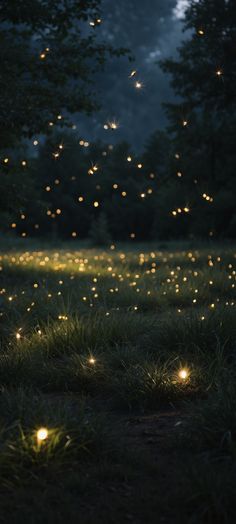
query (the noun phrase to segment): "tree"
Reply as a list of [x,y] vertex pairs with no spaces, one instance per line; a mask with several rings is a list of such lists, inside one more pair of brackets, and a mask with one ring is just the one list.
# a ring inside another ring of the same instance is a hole
[[111,237],[109,231],[107,219],[105,214],[103,212],[99,214],[99,215],[92,223],[91,228],[89,232],[89,238],[94,246],[105,246],[107,247],[111,242]]
[[122,49],[115,50],[110,46],[100,41],[95,30],[101,22],[100,5],[100,0],[62,0],[58,2],[51,0],[2,0],[0,8],[0,60],[1,64],[0,83],[0,138],[0,150],[6,147],[11,147],[24,137],[30,137],[39,133],[47,133],[50,128],[57,124],[68,124],[68,114],[84,111],[91,112],[96,106],[95,96],[92,92],[92,81],[95,71],[104,63],[108,54],[119,55],[126,51]]
[[[184,40],[179,49],[179,56],[177,60],[168,59],[161,62],[163,70],[172,76],[172,86],[176,94],[182,98],[186,110],[198,107],[205,110],[230,111],[235,110],[236,106],[236,49],[235,45],[236,33],[236,17],[235,0],[190,0],[190,5],[186,12],[184,30],[190,32],[190,37]],[[187,114],[182,116],[186,118]]]
[[[189,35],[180,46],[178,58],[165,60],[161,64],[164,71],[171,74],[173,87],[178,99],[176,103],[166,105],[170,124],[169,131],[172,135],[174,147],[177,154],[176,170],[168,187],[172,196],[170,200],[179,210],[185,205],[190,211],[188,222],[185,221],[184,233],[203,234],[232,235],[235,221],[235,208],[231,196],[236,190],[234,171],[236,157],[233,137],[236,130],[236,52],[235,44],[236,30],[236,13],[234,0],[191,0],[190,5],[186,12],[185,27]],[[181,220],[182,212],[178,213],[173,207],[173,220]]]
[[39,134],[48,134],[55,128],[71,125],[70,118],[72,114],[82,112],[90,113],[98,107],[94,89],[94,75],[101,68],[109,55],[118,56],[125,53],[125,49],[115,49],[100,40],[95,28],[101,24],[100,0],[42,0],[2,0],[0,7],[0,126],[1,210],[2,226],[10,220],[25,204],[29,196],[29,187],[34,191],[33,180],[29,181],[26,171],[27,167],[24,156],[20,158],[15,153],[27,139]]

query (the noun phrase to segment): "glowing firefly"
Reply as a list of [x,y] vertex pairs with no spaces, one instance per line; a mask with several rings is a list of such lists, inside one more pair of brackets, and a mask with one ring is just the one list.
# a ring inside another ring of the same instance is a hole
[[141,90],[143,87],[143,83],[140,81],[136,81],[135,83],[135,87],[137,90]]
[[178,374],[179,378],[183,381],[187,380],[188,376],[189,378],[189,373],[187,369],[185,368],[184,368],[180,370]]
[[41,427],[43,428],[40,428],[37,432],[37,438],[38,442],[41,442],[47,439],[48,437],[48,432],[47,428]]

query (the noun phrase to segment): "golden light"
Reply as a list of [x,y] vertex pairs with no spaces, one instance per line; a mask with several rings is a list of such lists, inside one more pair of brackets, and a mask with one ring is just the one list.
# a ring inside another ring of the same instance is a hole
[[130,156],[128,156],[127,159],[128,162],[131,162],[132,161],[132,157]]
[[43,427],[38,430],[37,431],[37,438],[38,442],[40,442],[45,441],[48,437],[48,432],[47,428],[46,428]]
[[202,36],[204,35],[204,30],[203,29],[199,29],[198,32],[199,35]]
[[135,82],[135,87],[136,89],[140,90],[144,87],[143,86],[142,82],[138,81]]
[[138,71],[135,70],[131,71],[131,72],[129,76],[129,78],[133,78],[137,73],[137,72]]
[[16,339],[19,340],[20,340],[21,336],[21,335],[18,331],[16,334]]
[[187,369],[186,368],[182,368],[179,372],[178,374],[179,378],[183,381],[187,380],[189,377],[189,373]]
[[88,364],[94,365],[96,363],[96,359],[92,357],[90,358],[89,358],[88,362],[90,363]]
[[219,77],[223,75],[223,71],[220,69],[219,68],[216,72],[216,75]]
[[99,202],[95,201],[93,204],[93,205],[95,208],[99,207]]

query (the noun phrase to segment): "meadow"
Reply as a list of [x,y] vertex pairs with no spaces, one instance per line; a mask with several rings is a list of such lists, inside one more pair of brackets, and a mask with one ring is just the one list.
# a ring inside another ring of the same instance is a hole
[[195,247],[182,244],[112,246],[105,250],[85,247],[72,243],[68,246],[34,246],[23,242],[17,246],[2,248],[0,255],[0,316],[1,336],[0,371],[1,388],[0,403],[0,497],[2,522],[79,522],[83,524],[132,522],[195,523],[204,522],[218,524],[236,522],[235,484],[236,480],[236,305],[235,290],[236,268],[236,247],[227,244],[223,246],[211,244]]

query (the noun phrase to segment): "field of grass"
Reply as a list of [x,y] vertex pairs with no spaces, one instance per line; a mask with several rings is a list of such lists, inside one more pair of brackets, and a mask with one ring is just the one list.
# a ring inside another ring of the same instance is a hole
[[78,248],[33,248],[2,249],[0,256],[0,377],[1,385],[0,408],[0,498],[2,522],[21,523],[61,522],[99,523],[197,523],[220,524],[236,522],[236,300],[235,290],[236,270],[236,248],[211,246],[194,249],[178,245],[160,248],[154,246],[116,247],[106,250]]

